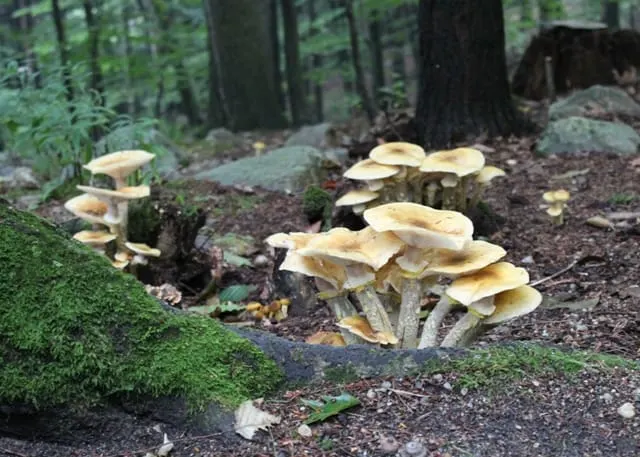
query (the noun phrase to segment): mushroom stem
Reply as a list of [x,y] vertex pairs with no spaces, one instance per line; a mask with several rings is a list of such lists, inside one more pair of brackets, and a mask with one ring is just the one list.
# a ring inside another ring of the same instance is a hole
[[433,181],[427,185],[427,206],[434,207],[435,203],[436,203],[437,193],[440,187],[437,182]]
[[476,207],[479,203],[484,193],[486,188],[488,187],[486,184],[476,183],[476,187],[475,187],[471,197],[470,200],[468,208],[472,209]]
[[469,181],[469,176],[461,177],[457,188],[457,195],[456,210],[462,213],[466,212],[467,206],[467,193]]
[[418,345],[418,349],[429,347],[435,347],[439,328],[445,317],[450,313],[453,308],[453,302],[448,296],[443,294],[434,308],[428,316],[423,327],[422,335]]
[[442,197],[442,210],[451,210],[455,209],[456,203],[456,191],[457,187],[443,186]]
[[479,324],[471,328],[467,331],[463,333],[461,337],[459,338],[457,346],[460,347],[468,347],[474,342],[481,336],[497,326],[497,324],[487,324],[480,322]]
[[423,197],[424,180],[423,176],[418,175],[413,178],[410,182],[412,195],[410,200],[421,205]]
[[420,303],[422,288],[420,279],[414,278],[405,278],[402,287],[402,296],[400,310],[396,332],[396,335],[399,340],[398,344],[403,348],[415,348],[417,343],[417,337],[419,325],[419,319]]
[[117,224],[109,225],[110,232],[116,235],[116,239],[117,251],[127,251],[125,244],[127,240],[124,232],[122,226],[122,222]]
[[472,331],[480,323],[481,319],[477,314],[468,311],[454,326],[444,338],[440,346],[443,347],[452,347],[459,346],[464,337],[464,335]]
[[[315,280],[316,286],[319,291],[317,295],[318,298],[326,301],[338,321],[350,316],[357,315],[358,313],[355,307],[350,301],[347,296],[331,286],[327,281],[316,277]],[[365,340],[343,328],[340,328],[340,332],[347,345],[354,344],[366,344]]]
[[358,288],[354,292],[373,330],[377,332],[387,332],[394,334],[390,319],[384,307],[373,286],[369,284]]

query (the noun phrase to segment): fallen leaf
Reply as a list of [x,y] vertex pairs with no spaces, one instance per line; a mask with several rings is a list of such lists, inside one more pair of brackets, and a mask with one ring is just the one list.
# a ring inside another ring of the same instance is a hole
[[359,399],[348,393],[345,392],[338,396],[322,396],[323,401],[315,400],[309,400],[301,399],[301,400],[305,406],[309,406],[314,410],[304,422],[305,424],[309,424],[320,421],[323,421],[330,417],[336,415],[344,410],[360,404]]
[[[259,430],[266,430],[274,424],[280,424],[281,418],[256,408],[252,400],[247,400],[238,407],[235,412],[235,421],[234,428],[235,432],[248,440],[252,440],[255,433]],[[256,400],[261,401],[262,399]]]
[[564,180],[573,178],[579,176],[585,175],[589,173],[591,169],[587,168],[586,169],[576,170],[571,170],[561,174],[552,176],[550,180]]
[[587,225],[593,226],[598,228],[609,229],[613,228],[613,224],[611,221],[604,217],[598,216],[594,216],[589,218],[585,221]]

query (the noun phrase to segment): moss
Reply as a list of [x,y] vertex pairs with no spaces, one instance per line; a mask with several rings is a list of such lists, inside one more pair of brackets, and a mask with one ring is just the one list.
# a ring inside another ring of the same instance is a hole
[[345,384],[362,378],[355,368],[350,365],[345,365],[345,366],[333,368],[328,368],[324,370],[325,379],[330,382],[337,384]]
[[542,376],[546,374],[562,374],[568,377],[573,376],[586,369],[603,371],[617,367],[634,370],[640,369],[640,363],[619,357],[594,353],[587,351],[573,351],[528,344],[466,351],[463,356],[453,356],[447,359],[441,359],[430,361],[422,367],[421,372],[426,374],[447,373],[453,373],[456,377],[456,383],[458,387],[472,389],[476,388],[501,389],[512,381],[518,380],[530,376]]
[[310,185],[305,190],[303,196],[303,211],[306,218],[310,221],[322,220],[324,225],[331,221],[332,202],[332,198],[330,194],[321,188],[315,185]]
[[135,279],[112,268],[106,259],[68,238],[64,231],[31,214],[19,212],[0,202],[0,335],[0,403],[17,402],[43,407],[61,404],[90,405],[110,397],[131,394],[138,396],[182,396],[193,406],[202,406],[213,400],[232,407],[247,398],[263,395],[279,384],[282,374],[273,362],[248,341],[231,333],[214,320],[168,313],[144,289]]

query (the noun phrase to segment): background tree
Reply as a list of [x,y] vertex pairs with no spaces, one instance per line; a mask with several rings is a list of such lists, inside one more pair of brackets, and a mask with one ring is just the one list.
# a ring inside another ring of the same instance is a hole
[[291,118],[293,126],[300,126],[305,120],[306,115],[305,96],[303,86],[302,68],[300,60],[297,10],[294,0],[281,0],[284,32],[284,46],[286,65],[287,86]]
[[421,143],[430,148],[444,147],[469,136],[484,133],[491,135],[518,133],[523,127],[512,104],[506,68],[504,26],[501,0],[486,0],[481,3],[474,0],[420,0],[418,17],[420,30],[419,90],[416,111],[416,123]]

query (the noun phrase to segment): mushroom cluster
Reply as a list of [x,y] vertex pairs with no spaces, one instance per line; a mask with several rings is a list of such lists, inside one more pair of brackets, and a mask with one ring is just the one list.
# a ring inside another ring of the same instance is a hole
[[543,195],[543,200],[550,205],[546,208],[546,212],[551,218],[554,225],[562,225],[564,221],[564,211],[567,203],[570,198],[570,193],[564,189],[546,191]]
[[[482,333],[501,323],[528,313],[538,307],[542,300],[540,293],[528,285],[528,271],[501,260],[507,253],[501,246],[472,238],[474,228],[471,220],[459,212],[437,209],[411,202],[384,203],[364,211],[362,216],[369,226],[356,232],[340,227],[316,234],[298,232],[273,234],[265,240],[271,247],[288,249],[280,269],[299,273],[314,278],[319,298],[327,302],[337,320],[341,338],[322,337],[322,341],[342,342],[346,344],[369,343],[406,348],[436,347],[440,327],[447,315],[457,307],[466,311],[439,344],[443,347],[469,345]],[[435,306],[428,315],[419,336],[422,309],[426,297],[443,289]]]
[[151,188],[145,185],[135,186],[127,186],[127,178],[154,158],[154,154],[140,150],[130,150],[111,153],[90,161],[83,167],[93,174],[104,174],[113,178],[116,190],[80,185],[76,186],[83,194],[72,198],[65,203],[65,208],[76,216],[93,224],[93,230],[84,230],[75,234],[74,238],[102,254],[107,255],[106,247],[111,241],[116,243],[116,251],[111,259],[113,266],[121,270],[127,268],[132,274],[136,274],[137,266],[147,264],[149,257],[159,257],[161,252],[144,244],[129,242],[127,238],[128,206],[129,201],[149,197]]
[[[336,206],[350,206],[355,214],[362,214],[366,209],[390,202],[410,202],[427,205],[431,207],[464,212],[478,204],[484,192],[494,178],[505,176],[505,171],[493,166],[485,166],[485,158],[481,151],[466,147],[440,151],[427,154],[421,146],[405,142],[392,142],[379,145],[370,151],[369,157],[353,165],[342,175],[346,178],[365,182],[363,187],[346,193],[336,201]],[[473,186],[473,194],[468,193]]]

